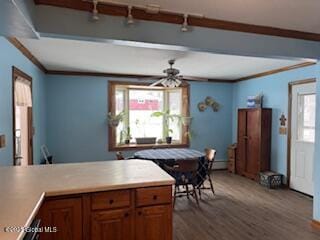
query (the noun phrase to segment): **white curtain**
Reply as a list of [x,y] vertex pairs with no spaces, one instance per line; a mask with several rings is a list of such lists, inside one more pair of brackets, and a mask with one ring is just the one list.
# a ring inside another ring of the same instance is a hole
[[17,77],[15,81],[15,102],[16,106],[21,106],[32,107],[32,102],[31,85],[30,81],[25,80],[24,78],[18,77]]

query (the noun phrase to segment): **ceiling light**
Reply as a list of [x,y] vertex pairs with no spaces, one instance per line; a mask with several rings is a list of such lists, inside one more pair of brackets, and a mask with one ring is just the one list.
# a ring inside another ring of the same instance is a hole
[[130,25],[134,24],[134,19],[132,15],[132,6],[128,6],[128,13],[127,20],[127,24]]
[[188,16],[189,15],[185,14],[184,14],[183,18],[184,16],[184,21],[181,27],[181,31],[184,32],[188,32],[189,31],[188,24]]
[[181,85],[183,78],[183,76],[179,75],[180,71],[177,69],[172,67],[174,66],[175,60],[173,59],[171,60],[169,60],[168,64],[169,62],[170,67],[164,70],[163,73],[165,73],[167,76],[151,84],[150,86],[157,86],[158,84],[162,84],[164,87],[171,88],[179,87]]
[[98,0],[93,0],[93,7],[92,16],[92,20],[97,21],[99,20],[97,5],[98,5]]

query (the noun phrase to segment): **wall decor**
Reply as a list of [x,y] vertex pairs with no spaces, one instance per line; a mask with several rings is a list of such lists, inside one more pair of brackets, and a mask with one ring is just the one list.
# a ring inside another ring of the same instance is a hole
[[279,120],[280,120],[280,125],[282,126],[286,126],[286,122],[287,120],[284,114],[282,114]]
[[247,99],[247,107],[250,108],[262,108],[263,96],[263,95],[261,92],[259,95],[253,96],[248,96]]
[[280,122],[279,134],[281,135],[285,135],[287,134],[287,130],[286,123],[287,120],[284,114],[282,114],[279,120]]
[[211,97],[209,96],[207,96],[203,102],[198,103],[198,108],[200,112],[203,112],[204,111],[209,107],[215,112],[219,111],[220,107],[220,104]]
[[206,102],[201,102],[199,103],[198,104],[198,108],[200,112],[202,112],[206,110],[207,106],[205,103]]

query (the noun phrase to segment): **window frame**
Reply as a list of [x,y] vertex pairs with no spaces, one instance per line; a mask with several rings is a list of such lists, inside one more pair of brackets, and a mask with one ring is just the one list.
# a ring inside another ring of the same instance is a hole
[[[161,144],[155,143],[157,144],[131,144],[117,145],[116,133],[116,129],[111,127],[108,124],[108,135],[107,133],[108,141],[108,150],[111,151],[129,150],[138,149],[163,148],[185,148],[190,146],[189,138],[186,133],[189,131],[188,126],[182,125],[182,132],[181,143],[175,143],[169,144],[165,143]],[[115,115],[116,109],[116,86],[123,85],[127,87],[131,86],[136,89],[149,89],[162,90],[167,88],[161,87],[154,87],[150,88],[150,83],[135,82],[115,81],[108,81],[108,111]],[[188,117],[190,116],[190,112],[189,108],[190,104],[190,86],[187,82],[183,82],[180,87],[182,91],[182,115]]]

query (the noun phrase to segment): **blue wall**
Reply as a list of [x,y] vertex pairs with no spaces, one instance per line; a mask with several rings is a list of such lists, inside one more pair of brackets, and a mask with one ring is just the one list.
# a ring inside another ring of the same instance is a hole
[[[96,77],[60,76],[50,75],[47,79],[47,125],[48,145],[57,162],[77,162],[107,160],[115,158],[115,152],[108,152],[107,128],[106,115],[108,110],[107,99],[108,80],[106,78]],[[217,156],[217,160],[226,160],[226,148],[231,142],[232,130],[230,127],[232,120],[232,84],[218,83],[219,84],[205,83],[191,83],[191,105],[190,110],[191,114],[194,118],[192,128],[198,134],[193,138],[191,146],[202,151],[206,147],[211,146],[218,149]],[[222,109],[217,114],[209,110],[201,114],[197,109],[197,103],[204,100],[205,96],[212,96],[222,104]],[[127,152],[128,157],[133,152]]]
[[46,142],[45,125],[46,121],[45,114],[45,75],[18,50],[4,38],[0,36],[0,111],[0,134],[6,134],[6,148],[0,149],[0,165],[12,165],[13,161],[13,154],[12,111],[12,66],[15,66],[33,78],[33,119],[35,128],[34,145],[34,163],[39,163],[41,158],[40,151],[40,146]]
[[317,65],[284,72],[250,80],[237,83],[234,85],[233,100],[233,140],[236,141],[237,135],[237,109],[246,107],[247,96],[259,94],[261,91],[264,95],[263,107],[273,108],[272,119],[272,140],[271,163],[271,169],[286,175],[287,171],[287,135],[279,135],[279,119],[283,112],[287,118],[288,114],[288,83],[291,82],[311,78],[315,78],[317,75]]

